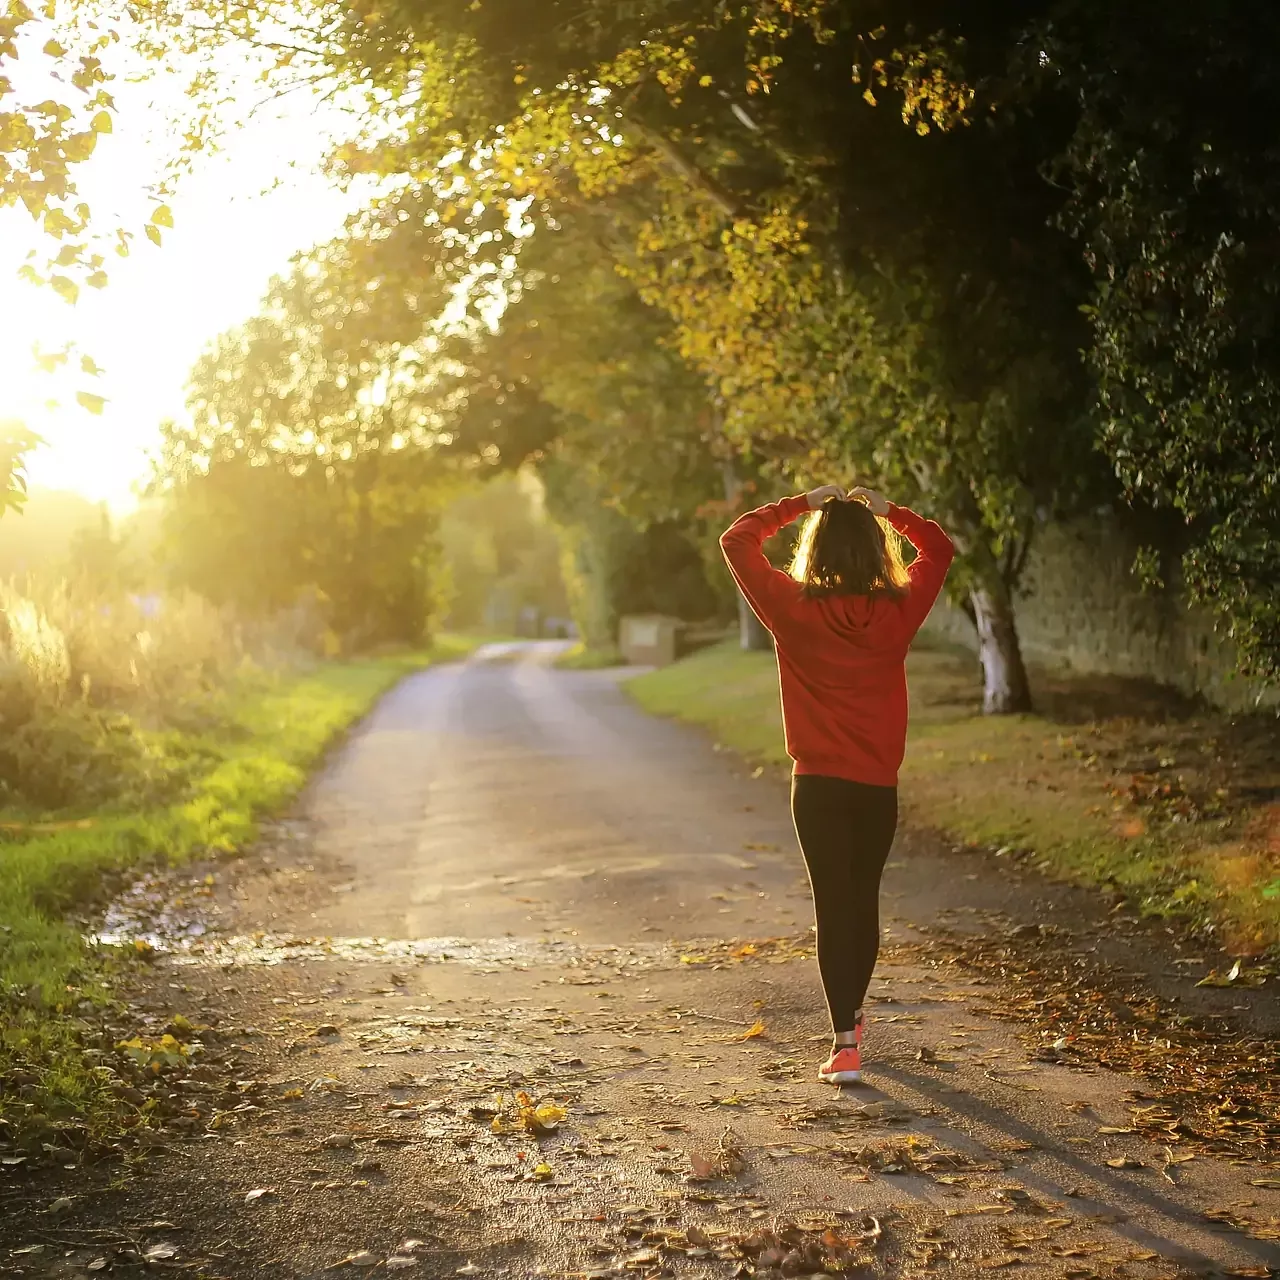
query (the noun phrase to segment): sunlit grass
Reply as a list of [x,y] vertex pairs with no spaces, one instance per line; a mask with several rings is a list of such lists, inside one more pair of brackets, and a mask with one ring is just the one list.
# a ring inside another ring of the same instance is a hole
[[[1249,953],[1280,944],[1279,821],[1270,824],[1268,806],[1245,801],[1183,821],[1172,819],[1168,810],[1125,795],[1138,756],[1187,757],[1189,739],[1224,743],[1212,766],[1225,777],[1240,778],[1244,760],[1232,761],[1228,722],[1208,716],[1193,721],[1129,714],[1119,701],[1108,715],[1104,691],[1082,680],[1077,698],[1069,678],[1040,676],[1047,714],[995,717],[982,716],[980,675],[972,658],[956,651],[918,646],[908,660],[912,721],[900,782],[905,819],[917,827],[936,829],[950,842],[1018,852],[1056,876],[1122,891],[1146,912],[1179,917],[1212,930],[1229,947]],[[627,688],[644,709],[708,728],[716,742],[766,766],[789,766],[783,747],[774,657],[725,644],[628,682]],[[1100,710],[1086,713],[1090,695],[1102,703]]]

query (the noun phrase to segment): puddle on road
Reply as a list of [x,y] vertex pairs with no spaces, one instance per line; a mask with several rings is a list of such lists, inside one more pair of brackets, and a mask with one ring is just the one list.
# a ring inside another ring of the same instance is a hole
[[561,967],[601,964],[630,966],[650,963],[657,957],[658,948],[591,947],[560,940],[529,938],[480,938],[443,937],[408,939],[364,937],[302,937],[292,934],[257,934],[182,940],[166,948],[170,961],[178,965],[211,965],[226,966],[271,965],[301,961],[384,962],[388,961],[453,962],[468,964],[554,964]]
[[178,876],[172,870],[141,877],[107,906],[98,930],[87,939],[92,944],[122,947],[140,946],[164,952],[197,941],[209,933],[215,881],[213,875]]
[[308,936],[296,933],[219,934],[213,904],[214,878],[211,874],[192,876],[163,872],[139,879],[107,907],[99,928],[86,939],[93,945],[156,952],[175,965],[216,967],[267,966],[307,961],[453,963],[509,966],[547,964],[565,967],[652,965],[666,949],[658,944],[594,945],[563,939],[529,937],[468,938],[454,936],[405,939],[381,937]]
[[750,956],[777,962],[809,954],[790,945],[793,940],[777,938],[745,943],[714,939],[689,942],[633,942],[624,946],[544,937],[471,938],[456,936],[416,938],[306,935],[294,932],[220,933],[213,874],[162,872],[140,878],[107,907],[99,927],[85,939],[92,945],[154,953],[174,965],[214,967],[272,966],[294,962],[333,961],[352,963],[418,962],[510,967],[548,965],[564,968],[642,968],[734,964]]

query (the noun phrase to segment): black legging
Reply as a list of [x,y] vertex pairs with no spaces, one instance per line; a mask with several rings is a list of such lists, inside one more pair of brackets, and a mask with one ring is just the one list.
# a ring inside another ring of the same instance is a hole
[[879,892],[881,876],[895,833],[897,818],[897,788],[877,786],[830,777],[804,774],[793,777],[792,812],[799,843],[807,866],[814,899],[819,969],[834,1032],[853,1031],[856,1013],[860,1009],[874,969],[879,947]]

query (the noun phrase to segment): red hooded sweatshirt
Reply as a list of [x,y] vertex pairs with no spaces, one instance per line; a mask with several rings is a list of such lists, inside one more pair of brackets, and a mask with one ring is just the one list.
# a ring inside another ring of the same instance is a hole
[[817,774],[882,786],[895,786],[905,749],[908,708],[905,659],[910,643],[937,598],[955,551],[943,528],[905,508],[890,504],[886,519],[919,553],[908,569],[910,586],[906,597],[844,595],[807,596],[801,584],[769,563],[763,551],[764,541],[809,510],[806,495],[797,495],[744,514],[721,536],[720,543],[731,572],[756,615],[775,638],[786,746],[797,774]]

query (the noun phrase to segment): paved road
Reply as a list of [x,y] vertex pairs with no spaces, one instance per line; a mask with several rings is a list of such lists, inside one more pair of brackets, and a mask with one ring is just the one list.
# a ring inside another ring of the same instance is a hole
[[[874,1275],[1018,1273],[1061,1277],[1259,1274],[1280,1261],[1275,1243],[1205,1219],[1218,1210],[1263,1236],[1280,1217],[1280,1191],[1252,1184],[1268,1172],[1133,1131],[1136,1080],[1051,1051],[986,1010],[997,989],[919,931],[945,920],[979,932],[1056,912],[1063,921],[1095,916],[1086,951],[1142,949],[1097,919],[1096,902],[906,835],[895,850],[887,880],[891,951],[873,986],[868,1085],[836,1093],[812,1079],[826,1037],[812,962],[802,955],[810,909],[780,780],[753,774],[691,730],[644,717],[619,691],[617,674],[556,671],[553,645],[496,649],[407,679],[332,758],[292,818],[221,884],[215,937],[161,967],[154,1019],[175,999],[232,1032],[226,1070],[257,1079],[206,1138],[170,1148],[153,1176],[87,1205],[85,1212],[182,1224],[180,1256],[209,1274],[259,1278],[325,1274],[336,1262],[432,1275],[728,1275],[784,1262],[788,1274],[813,1274],[862,1257]],[[554,1133],[536,1136],[519,1127],[514,1089],[568,1112]],[[1200,1003],[1236,997],[1182,991]]]
[[315,913],[316,929],[335,934],[368,933],[402,936],[537,934],[567,930],[585,942],[653,942],[656,937],[718,934],[749,924],[758,932],[795,930],[808,924],[807,903],[787,893],[801,887],[786,811],[777,804],[777,787],[743,782],[743,770],[711,751],[697,734],[642,716],[618,694],[616,673],[562,673],[549,664],[560,648],[553,643],[515,651],[498,648],[474,663],[432,670],[410,679],[379,708],[313,792],[308,814],[316,828],[314,849],[352,867],[351,888]]

